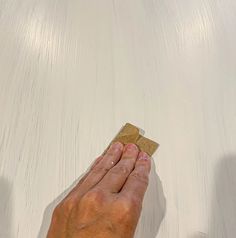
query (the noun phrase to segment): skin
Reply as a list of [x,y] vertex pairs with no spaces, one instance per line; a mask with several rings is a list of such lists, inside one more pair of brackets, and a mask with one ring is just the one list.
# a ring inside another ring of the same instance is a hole
[[93,165],[87,173],[62,201],[57,206],[54,210],[47,238],[86,238],[90,237],[103,238],[133,238],[135,231],[141,212],[143,199],[148,185],[148,180],[151,167],[151,162],[148,156],[145,152],[140,152],[135,144],[128,144],[124,146],[121,142],[116,142],[111,145],[106,154],[97,158]]

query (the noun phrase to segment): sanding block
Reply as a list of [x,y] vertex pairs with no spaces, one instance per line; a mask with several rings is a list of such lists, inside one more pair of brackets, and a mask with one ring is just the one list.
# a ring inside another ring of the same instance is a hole
[[124,144],[133,143],[137,145],[140,150],[145,152],[150,156],[152,156],[155,152],[159,146],[159,144],[154,141],[147,138],[140,134],[141,129],[129,123],[126,123],[112,141],[104,152],[103,154],[105,154],[107,150],[110,146],[113,143],[118,141]]

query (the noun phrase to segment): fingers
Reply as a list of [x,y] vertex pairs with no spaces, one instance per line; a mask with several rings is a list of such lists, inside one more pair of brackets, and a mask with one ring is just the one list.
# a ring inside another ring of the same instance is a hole
[[120,190],[124,184],[127,178],[133,169],[138,155],[139,151],[138,147],[134,144],[128,144],[124,147],[124,151],[122,156],[119,162],[111,169],[107,173],[97,186],[107,190],[108,191],[112,193],[116,193],[120,191]]
[[144,152],[140,152],[136,163],[135,168],[129,176],[121,191],[120,190],[120,195],[123,196],[136,199],[141,202],[143,201],[143,198],[147,188],[149,179],[149,175],[151,168],[151,161],[148,155]]
[[80,185],[78,189],[80,193],[84,194],[85,193],[97,184],[114,165],[119,161],[123,151],[123,144],[119,142],[116,142],[111,145],[108,150],[100,161],[91,169],[86,177]]

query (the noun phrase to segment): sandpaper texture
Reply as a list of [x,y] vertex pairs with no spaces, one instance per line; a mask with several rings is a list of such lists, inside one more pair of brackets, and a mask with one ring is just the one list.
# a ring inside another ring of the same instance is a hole
[[140,129],[137,127],[129,123],[126,123],[122,128],[120,131],[112,141],[108,147],[104,152],[103,154],[105,153],[111,144],[118,141],[124,144],[133,143],[137,145],[139,147],[140,151],[144,151],[145,152],[151,156],[154,154],[157,149],[159,145],[159,144],[152,140],[147,138],[140,134]]

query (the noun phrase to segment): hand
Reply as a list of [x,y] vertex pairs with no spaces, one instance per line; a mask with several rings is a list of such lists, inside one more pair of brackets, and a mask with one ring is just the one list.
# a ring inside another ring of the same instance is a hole
[[133,238],[136,227],[141,213],[142,203],[146,189],[148,185],[148,179],[151,167],[151,162],[148,156],[145,152],[140,152],[135,144],[128,144],[124,146],[119,141],[111,145],[105,155],[99,157],[88,172],[65,198],[58,204],[53,213],[50,227],[46,238]]

